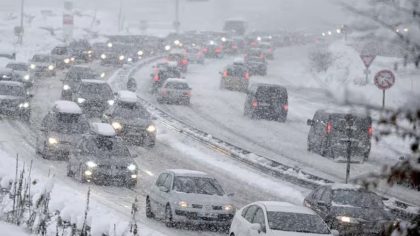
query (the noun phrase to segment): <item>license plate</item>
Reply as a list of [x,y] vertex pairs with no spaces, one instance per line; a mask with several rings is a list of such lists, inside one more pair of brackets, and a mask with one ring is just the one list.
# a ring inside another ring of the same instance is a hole
[[218,214],[216,213],[202,213],[200,214],[202,217],[213,218],[217,218],[218,216]]

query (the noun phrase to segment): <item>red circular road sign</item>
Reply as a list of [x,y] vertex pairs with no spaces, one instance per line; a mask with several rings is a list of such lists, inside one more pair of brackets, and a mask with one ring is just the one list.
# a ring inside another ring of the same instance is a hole
[[388,70],[381,70],[375,75],[374,80],[376,86],[380,89],[385,90],[390,88],[394,85],[395,81],[395,76],[392,71]]

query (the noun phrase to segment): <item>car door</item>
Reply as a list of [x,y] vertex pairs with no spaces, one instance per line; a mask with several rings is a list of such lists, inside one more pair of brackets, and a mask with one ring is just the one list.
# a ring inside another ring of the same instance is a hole
[[162,199],[160,195],[161,190],[160,187],[163,186],[163,185],[166,180],[168,176],[168,174],[166,173],[162,173],[158,178],[155,184],[152,186],[149,197],[152,209],[157,216],[162,216],[162,214],[161,203]]
[[261,228],[259,229],[261,230],[250,230],[249,235],[250,236],[258,236],[265,235],[267,231],[267,227],[265,214],[262,208],[260,207],[258,207],[254,215],[252,222],[252,224],[259,224]]

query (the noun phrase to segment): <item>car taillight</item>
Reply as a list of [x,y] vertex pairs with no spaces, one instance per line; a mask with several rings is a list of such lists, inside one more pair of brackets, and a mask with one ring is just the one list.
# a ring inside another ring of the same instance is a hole
[[269,52],[272,53],[273,51],[272,47],[271,49],[270,47]]
[[258,106],[258,103],[256,99],[253,99],[252,102],[252,107],[255,108]]
[[371,137],[372,137],[373,133],[373,129],[370,125],[370,127],[368,127],[368,136]]
[[330,122],[328,122],[326,126],[326,133],[329,134],[332,132],[332,123]]
[[223,77],[227,77],[228,76],[228,72],[225,70],[223,73]]
[[247,80],[249,80],[249,74],[247,71],[244,75],[244,79]]
[[184,93],[186,95],[190,97],[191,97],[192,94],[191,91],[188,91]]
[[204,48],[203,51],[205,53],[209,52],[208,51],[208,48]]
[[288,104],[284,104],[283,107],[284,110],[287,111],[288,111]]
[[215,49],[216,54],[217,53],[219,53],[223,50],[219,47]]
[[160,80],[159,76],[159,72],[158,69],[155,69],[154,71],[154,75],[153,80],[155,81],[159,81]]

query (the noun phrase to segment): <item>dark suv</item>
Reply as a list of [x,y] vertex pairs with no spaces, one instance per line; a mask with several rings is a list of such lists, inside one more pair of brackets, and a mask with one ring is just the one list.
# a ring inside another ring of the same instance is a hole
[[381,198],[374,193],[355,185],[341,184],[336,184],[318,187],[304,199],[304,205],[315,211],[318,215],[322,217],[329,227],[339,231],[340,235],[380,235],[387,224],[391,223],[394,217],[386,210]]
[[[350,152],[352,161],[356,161],[361,162],[367,159],[370,153],[371,143],[370,139],[372,135],[372,119],[367,116],[352,114],[327,112],[319,109],[315,114],[312,120],[308,119],[307,124],[311,127],[308,136],[308,151],[312,151],[321,155],[335,159],[342,160],[346,160],[348,155],[348,149]],[[350,144],[350,149],[347,148]]]
[[77,89],[80,84],[82,80],[89,79],[99,79],[103,75],[105,74],[100,75],[98,74],[89,67],[85,66],[72,66],[68,71],[65,76],[63,80],[62,94],[61,95],[62,99],[69,100],[72,98],[72,93]]
[[250,86],[247,92],[247,97],[245,103],[244,111],[244,115],[253,118],[262,118],[270,120],[277,120],[283,122],[285,122],[287,118],[288,108],[288,96],[287,89],[281,86],[277,85],[259,83],[255,83]]
[[221,89],[225,89],[236,90],[245,92],[247,90],[249,83],[250,76],[248,68],[243,63],[238,61],[224,68],[223,72],[220,72],[221,76],[220,87]]

